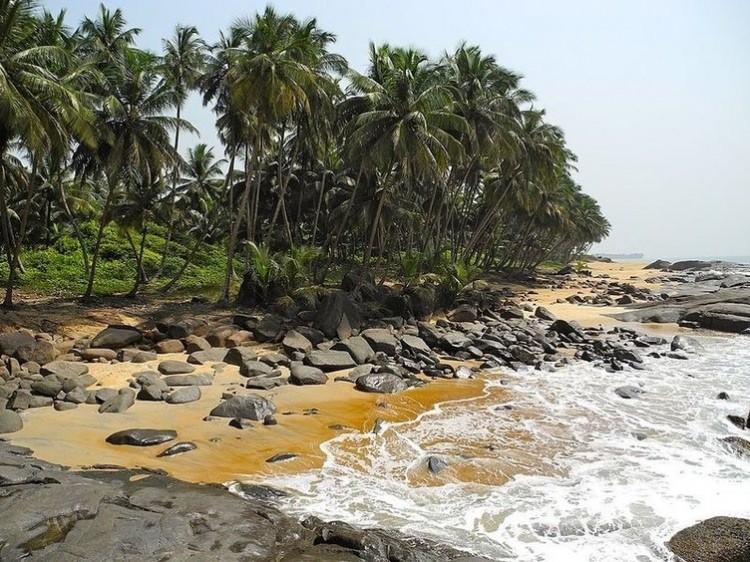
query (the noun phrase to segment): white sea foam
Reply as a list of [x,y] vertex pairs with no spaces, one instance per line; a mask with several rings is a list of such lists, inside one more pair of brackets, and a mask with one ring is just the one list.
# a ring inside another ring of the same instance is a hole
[[[728,413],[746,415],[750,402],[750,337],[703,338],[706,351],[688,361],[647,359],[648,370],[608,374],[583,362],[556,372],[499,373],[490,376],[485,398],[444,404],[410,422],[389,426],[379,435],[343,435],[323,445],[327,458],[322,469],[303,474],[269,479],[266,483],[296,492],[283,506],[290,512],[398,529],[408,533],[434,537],[498,560],[651,561],[670,560],[664,544],[675,531],[716,514],[749,517],[750,461],[736,457],[718,444],[719,437],[742,433],[725,420]],[[452,467],[434,478],[440,485],[423,485],[431,479],[424,469],[426,454],[437,454],[449,460]],[[622,400],[613,389],[625,384],[642,386],[645,392],[640,399]],[[715,399],[721,389],[730,393],[730,402]]]

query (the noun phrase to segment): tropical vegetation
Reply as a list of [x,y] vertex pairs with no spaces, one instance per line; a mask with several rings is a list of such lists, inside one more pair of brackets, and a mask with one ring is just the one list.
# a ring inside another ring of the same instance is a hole
[[[259,301],[295,297],[301,287],[323,287],[337,273],[354,268],[381,279],[394,278],[412,285],[429,276],[455,284],[481,270],[515,275],[531,271],[546,260],[568,261],[608,235],[610,226],[597,204],[574,180],[576,159],[560,128],[550,123],[521,78],[476,45],[465,43],[435,59],[415,48],[369,44],[369,67],[357,72],[334,49],[336,35],[320,28],[315,19],[304,20],[270,9],[236,21],[209,45],[193,26],[178,26],[158,54],[137,47],[139,29],[129,27],[123,11],[104,7],[73,28],[62,13],[53,15],[30,0],[0,0],[0,235],[5,262],[5,306],[12,306],[14,288],[34,279],[48,289],[57,283],[87,297],[117,288],[133,297],[141,291],[174,291],[194,286],[196,268],[210,268],[210,284],[221,302],[229,302],[241,275],[250,280]],[[183,146],[181,136],[196,129],[184,116],[186,99],[197,94],[214,113],[220,146]]]

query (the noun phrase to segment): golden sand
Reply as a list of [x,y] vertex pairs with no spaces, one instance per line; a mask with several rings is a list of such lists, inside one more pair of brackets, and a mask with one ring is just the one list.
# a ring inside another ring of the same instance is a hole
[[[164,470],[176,477],[192,482],[221,482],[258,477],[269,474],[296,473],[322,466],[324,456],[319,445],[345,431],[371,432],[378,418],[394,422],[412,420],[438,403],[487,395],[482,380],[440,380],[394,395],[367,394],[355,390],[352,384],[333,380],[339,373],[331,373],[327,385],[299,387],[288,385],[269,391],[247,391],[242,387],[245,380],[232,365],[216,369],[203,365],[194,372],[215,374],[213,386],[201,387],[202,397],[198,402],[181,405],[139,401],[123,414],[99,414],[95,405],[81,405],[74,410],[58,412],[48,407],[23,412],[24,429],[10,436],[14,443],[32,448],[39,458],[75,468],[104,464]],[[229,420],[203,421],[213,407],[220,403],[222,394],[256,392],[271,399],[276,404],[278,425],[267,427],[256,421],[250,429],[240,430],[228,426]],[[613,326],[620,323],[607,315],[625,310],[619,307],[600,307],[554,302],[575,293],[590,294],[590,289],[574,286],[564,289],[535,289],[528,302],[545,306],[560,317],[590,326]],[[462,481],[501,483],[519,472],[550,471],[537,455],[525,455],[521,446],[512,454],[485,464],[472,463],[450,472],[451,477]],[[166,359],[185,359],[184,354],[169,354],[147,364],[90,364],[90,371],[98,380],[101,387],[123,388],[136,373],[155,369],[159,361]],[[175,429],[178,434],[177,440],[163,445],[145,448],[107,444],[104,439],[112,433],[127,428]],[[72,314],[63,327],[68,335],[92,334],[97,327],[114,321],[135,324],[146,320],[133,313],[103,309],[84,318]],[[607,273],[609,280],[627,281],[638,286],[650,286],[644,279],[655,274],[638,263],[597,263],[589,264],[595,276]],[[187,453],[158,459],[157,454],[178,441],[193,441],[198,448]],[[265,460],[279,453],[292,453],[299,456],[289,461],[270,464]],[[676,326],[638,325],[641,330],[675,333]],[[530,438],[521,431],[508,438],[522,442]],[[415,485],[428,479],[414,474],[409,480]],[[467,456],[481,457],[481,451],[467,451]],[[269,346],[259,346],[260,353],[270,350]],[[521,292],[528,288],[513,287]],[[480,400],[474,407],[483,407]]]

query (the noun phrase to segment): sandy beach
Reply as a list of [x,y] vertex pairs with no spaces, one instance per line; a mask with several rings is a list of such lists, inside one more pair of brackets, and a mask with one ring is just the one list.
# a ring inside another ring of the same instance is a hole
[[[246,392],[242,387],[245,380],[234,366],[208,364],[197,368],[195,372],[213,375],[213,385],[201,387],[202,396],[199,401],[182,405],[137,401],[133,407],[121,414],[99,414],[95,405],[82,405],[71,411],[57,412],[50,408],[30,409],[23,414],[24,428],[11,436],[13,443],[31,448],[39,458],[78,469],[95,465],[114,465],[162,470],[181,479],[194,482],[222,482],[272,474],[300,472],[320,467],[325,459],[319,447],[322,443],[345,431],[371,432],[378,419],[395,423],[411,420],[439,403],[481,396],[485,390],[482,375],[473,380],[436,380],[422,387],[391,395],[369,394],[355,390],[351,383],[333,381],[344,372],[329,373],[329,383],[321,386],[282,386],[270,391],[253,391],[272,400],[277,406],[277,425],[267,427],[256,421],[250,429],[240,430],[229,426],[227,419],[202,421],[225,393]],[[609,316],[626,308],[593,306],[555,302],[574,294],[589,295],[592,289],[582,286],[589,277],[580,277],[564,289],[511,286],[518,294],[526,294],[525,302],[546,307],[559,317],[580,322],[584,326],[614,326],[620,323]],[[172,457],[158,458],[157,454],[169,445],[142,448],[110,445],[104,441],[112,432],[135,427],[177,430],[179,441],[192,441],[198,450]],[[137,373],[155,370],[159,362],[166,359],[184,360],[185,354],[163,354],[155,361],[143,364],[121,363],[117,364],[91,363],[89,369],[99,382],[93,387],[123,388]],[[643,263],[595,263],[590,264],[593,276],[607,275],[609,281],[623,281],[656,289],[655,285],[645,282],[655,272],[643,269]],[[110,313],[96,312],[89,317],[73,317],[60,330],[71,335],[92,334],[105,323],[115,321],[135,323],[146,320],[133,314],[114,311]],[[639,325],[640,330],[674,334],[679,329],[672,325]],[[299,455],[292,460],[269,464],[265,460],[281,452]],[[260,354],[275,350],[276,346],[260,345],[256,348]]]

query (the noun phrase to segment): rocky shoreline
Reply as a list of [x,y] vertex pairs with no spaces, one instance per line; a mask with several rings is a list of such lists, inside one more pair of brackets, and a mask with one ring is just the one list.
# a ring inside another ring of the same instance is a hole
[[[138,402],[163,402],[166,413],[173,405],[202,403],[202,389],[213,386],[219,375],[232,377],[218,404],[206,405],[204,422],[224,422],[243,432],[258,422],[271,429],[285,426],[269,393],[287,385],[303,387],[325,385],[332,378],[363,393],[396,394],[427,385],[437,379],[472,379],[479,370],[496,368],[556,370],[575,360],[587,361],[608,372],[643,369],[643,355],[687,359],[700,348],[690,338],[649,336],[627,327],[589,328],[558,318],[544,306],[530,306],[535,290],[518,295],[506,288],[473,290],[434,323],[417,319],[434,308],[434,303],[379,288],[363,279],[348,278],[313,310],[302,311],[291,318],[276,313],[238,314],[217,323],[188,317],[136,326],[112,325],[92,337],[66,338],[55,334],[18,331],[0,335],[0,349],[5,367],[0,367],[0,434],[22,430],[25,410],[50,406],[59,411],[93,407],[102,415],[123,414]],[[91,525],[90,508],[72,513],[64,512],[30,523],[22,502],[24,494],[54,495],[55,481],[75,482],[95,495],[131,498],[146,491],[157,496],[176,489],[184,490],[186,503],[210,511],[212,502],[237,502],[225,489],[187,484],[162,475],[114,467],[72,474],[28,456],[28,452],[0,443],[0,466],[7,476],[0,476],[0,506],[14,509],[19,518],[5,518],[6,529],[0,535],[10,553],[35,552],[35,557],[59,560],[72,529]],[[267,500],[250,500],[262,519],[284,529],[284,541],[277,537],[265,544],[245,543],[240,554],[230,532],[208,523],[208,535],[218,533],[216,558],[200,559],[323,560],[332,552],[341,560],[478,560],[448,548],[435,558],[435,545],[381,531],[366,531],[340,523],[327,524],[311,518],[300,524],[281,515]],[[667,307],[692,310],[682,299],[624,282],[569,271],[536,281],[564,288],[572,278],[592,291],[592,296],[568,296],[567,303],[631,307],[620,319],[655,321],[642,311]],[[198,447],[169,426],[167,413],[163,428],[134,427],[111,433],[106,442],[119,447],[160,447],[159,457],[189,454]],[[689,271],[678,280],[670,270],[650,282],[715,283],[717,290],[688,297],[704,307],[726,302],[743,306],[745,301],[726,301],[727,296],[750,293],[750,286],[720,287],[730,275],[707,280]],[[100,387],[88,364],[142,364],[148,369],[134,374],[122,388]],[[614,390],[623,399],[637,399],[643,388],[624,386]],[[434,474],[445,467],[444,459],[430,456],[425,469]],[[269,464],[295,459],[296,453],[283,451],[266,458]],[[750,448],[750,442],[740,439],[727,445],[742,455]],[[105,509],[142,510],[128,499]],[[261,523],[246,536],[271,536]],[[226,525],[242,508],[234,504],[227,511]],[[151,513],[154,505],[173,501],[153,498],[145,511]],[[162,509],[157,518],[185,517]],[[275,492],[258,488],[255,492],[272,499]],[[126,532],[140,537],[143,530],[135,526]],[[199,549],[208,544],[208,536],[198,539]],[[112,550],[112,560],[127,553]],[[60,538],[50,543],[38,536]],[[29,530],[46,529],[33,537]],[[177,559],[188,554],[177,549]],[[90,539],[101,541],[100,532]],[[306,413],[317,415],[317,407]]]

